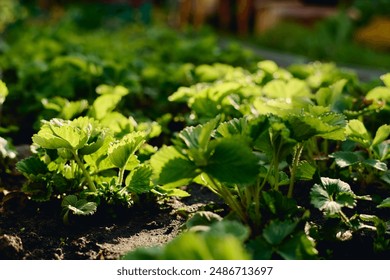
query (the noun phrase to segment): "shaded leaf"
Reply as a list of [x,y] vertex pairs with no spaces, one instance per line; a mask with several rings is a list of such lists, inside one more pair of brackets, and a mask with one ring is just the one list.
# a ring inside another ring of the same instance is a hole
[[364,165],[369,166],[381,171],[388,171],[387,164],[378,160],[372,159],[367,159],[363,161],[363,163]]
[[233,137],[231,138],[224,138],[217,140],[217,142],[212,155],[209,159],[206,166],[203,168],[204,172],[224,183],[233,184],[249,184],[256,180],[259,170],[258,158],[241,138]]
[[154,177],[157,184],[173,186],[181,186],[186,185],[192,181],[199,173],[194,163],[189,160],[177,151],[174,147],[170,147],[164,146],[157,152],[152,156],[150,162],[154,173]]
[[291,234],[295,229],[298,223],[290,220],[281,221],[277,220],[272,220],[269,225],[265,228],[262,235],[266,241],[270,244],[274,246],[281,244],[285,238]]
[[144,165],[140,165],[132,171],[126,179],[126,186],[129,191],[132,192],[139,194],[148,192],[152,189],[151,182],[152,169],[150,166]]
[[195,213],[192,217],[187,220],[185,224],[187,229],[191,229],[192,227],[199,226],[209,226],[212,224],[222,220],[222,217],[217,214],[213,212],[207,211],[200,211]]
[[311,240],[303,233],[294,234],[293,237],[285,241],[281,246],[276,249],[277,253],[287,260],[305,260],[314,258],[318,253],[315,247],[315,243]]
[[77,196],[73,195],[69,195],[65,197],[64,196],[63,202],[62,200],[61,206],[66,209],[68,209],[76,215],[91,215],[95,213],[97,209],[97,204],[94,202],[89,202],[83,199],[78,200]]
[[335,216],[340,213],[342,207],[353,208],[356,204],[356,197],[348,184],[338,179],[334,179],[323,177],[321,179],[322,185],[316,184],[313,187],[310,193],[311,199],[311,203],[317,208],[322,211],[327,215],[331,217]]
[[316,167],[311,164],[307,161],[300,161],[297,168],[296,175],[296,179],[299,180],[311,180],[313,177],[316,171]]
[[30,175],[34,175],[45,174],[49,172],[47,165],[38,158],[33,156],[28,158],[27,158],[20,161],[16,164],[16,167],[18,171],[19,171],[28,177]]
[[339,167],[343,168],[346,167],[359,163],[361,160],[358,154],[354,152],[339,151],[339,152],[332,153],[332,154],[328,156],[335,159],[336,163]]

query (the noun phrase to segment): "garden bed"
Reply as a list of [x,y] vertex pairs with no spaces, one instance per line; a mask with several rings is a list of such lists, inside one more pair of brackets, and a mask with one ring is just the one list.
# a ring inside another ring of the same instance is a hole
[[181,231],[181,227],[191,213],[212,207],[216,207],[220,201],[217,197],[204,188],[197,186],[192,188],[192,196],[184,200],[172,199],[168,201],[163,205],[151,205],[118,211],[119,217],[98,213],[94,217],[79,218],[71,225],[64,225],[59,212],[59,201],[42,204],[30,201],[20,192],[13,192],[3,201],[7,201],[0,211],[0,259],[37,259],[43,260],[66,259],[70,260],[87,259],[118,259],[126,253],[139,247],[163,245],[178,235]]

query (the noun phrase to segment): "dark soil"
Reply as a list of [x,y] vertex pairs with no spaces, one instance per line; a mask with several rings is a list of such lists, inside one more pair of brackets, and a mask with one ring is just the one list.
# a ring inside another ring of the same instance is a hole
[[81,259],[118,259],[125,253],[139,247],[161,245],[171,240],[181,231],[181,227],[188,215],[192,213],[214,204],[217,199],[209,190],[195,185],[189,190],[194,195],[180,200],[174,198],[164,202],[138,206],[131,209],[123,209],[116,218],[101,211],[90,217],[73,217],[73,224],[67,226],[62,222],[59,202],[37,203],[30,200],[18,191],[1,190],[0,199],[1,203],[0,214],[0,259],[37,259],[41,260],[62,259],[74,260]]

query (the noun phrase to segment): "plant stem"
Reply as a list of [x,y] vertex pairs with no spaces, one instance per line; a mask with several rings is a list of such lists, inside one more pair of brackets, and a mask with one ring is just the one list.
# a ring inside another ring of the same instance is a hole
[[279,173],[280,155],[283,144],[283,142],[282,140],[279,144],[278,148],[277,148],[276,152],[274,152],[273,164],[274,172],[274,189],[277,191],[279,191]]
[[211,188],[217,191],[217,194],[221,196],[225,201],[227,205],[229,205],[232,210],[237,213],[237,214],[242,221],[247,224],[248,222],[247,216],[245,212],[243,210],[240,204],[232,194],[227,188],[223,186],[218,184],[212,177],[207,174],[204,174],[204,176],[207,176],[208,182],[208,183],[212,185]]
[[119,169],[118,178],[117,185],[122,186],[123,181],[124,177],[125,168],[121,168]]
[[296,174],[297,169],[302,152],[304,147],[304,143],[299,143],[295,150],[294,154],[292,167],[291,171],[290,182],[287,197],[290,198],[292,197],[293,193],[295,180]]
[[341,218],[348,226],[352,226],[349,219],[343,212],[343,211],[342,212],[341,209],[339,213]]
[[96,192],[97,190],[94,183],[91,178],[91,177],[89,173],[86,169],[85,166],[78,155],[76,151],[72,150],[71,149],[72,155],[73,153],[74,158],[78,165],[81,169],[87,181],[88,186],[91,191]]

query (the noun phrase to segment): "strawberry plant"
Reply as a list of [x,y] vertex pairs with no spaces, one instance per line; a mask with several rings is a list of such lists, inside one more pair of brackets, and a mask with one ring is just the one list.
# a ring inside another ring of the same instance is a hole
[[[348,216],[343,209],[355,209],[358,201],[373,201],[370,195],[362,196],[356,195],[352,190],[349,184],[338,179],[334,179],[322,177],[320,184],[315,184],[310,192],[311,202],[316,208],[322,211],[326,219],[338,219],[340,222],[333,225],[334,226],[316,225],[313,229],[316,240],[332,238],[344,241],[350,239],[360,231],[369,231],[377,233],[374,242],[374,250],[379,251],[385,251],[390,249],[390,245],[389,241],[390,231],[388,227],[388,221],[384,220],[376,215],[360,213],[356,213],[352,216]],[[387,198],[380,203],[376,207],[383,208],[389,207]]]
[[[119,139],[115,139],[112,132],[97,121],[88,117],[80,117],[71,121],[56,119],[44,122],[40,130],[32,138],[38,153],[34,156],[21,161],[17,164],[17,168],[29,179],[23,190],[36,200],[43,201],[60,196],[63,200],[62,205],[65,210],[64,219],[67,223],[69,211],[77,215],[91,214],[96,210],[96,206],[102,201],[109,204],[120,204],[130,206],[137,202],[139,195],[151,192],[155,189],[150,180],[151,167],[139,161],[136,154],[145,143],[146,135],[142,132],[132,132]],[[169,193],[162,188],[155,193]],[[168,190],[173,194],[178,195],[183,193]]]
[[[298,238],[293,242],[302,242],[303,250],[308,250],[306,256],[312,255],[313,251],[306,246],[313,246],[304,236],[302,224],[307,217],[298,210],[297,206],[293,200],[289,200],[292,196],[295,179],[311,179],[316,169],[309,162],[300,162],[300,157],[306,141],[317,136],[325,139],[344,140],[344,116],[329,112],[323,107],[313,107],[310,113],[293,114],[289,115],[284,119],[273,115],[236,119],[219,124],[218,118],[196,127],[188,127],[178,134],[178,138],[173,141],[175,145],[161,148],[156,154],[151,157],[151,165],[154,171],[156,183],[172,187],[193,182],[204,185],[223,198],[226,203],[239,220],[250,227],[252,238],[257,236],[260,243],[255,242],[255,247],[262,246],[268,248],[284,243],[283,239],[295,232]],[[281,240],[268,242],[260,237],[268,226],[285,227],[288,233]],[[281,169],[294,148],[293,160],[290,166],[290,178]],[[286,199],[279,193],[279,187],[285,184],[289,185]],[[285,201],[290,207],[288,211],[280,204],[274,205],[275,201]],[[276,219],[284,223],[271,223]],[[270,256],[274,254],[273,250],[268,250]]]
[[362,187],[371,184],[380,178],[387,180],[387,159],[389,158],[388,151],[388,143],[387,139],[390,134],[390,125],[381,125],[376,132],[374,137],[371,136],[362,122],[355,119],[350,121],[347,126],[347,135],[348,141],[344,145],[345,149],[342,151],[338,151],[331,154],[330,157],[334,158],[337,165],[342,168],[349,168],[349,176],[356,176],[355,179],[362,183]]

